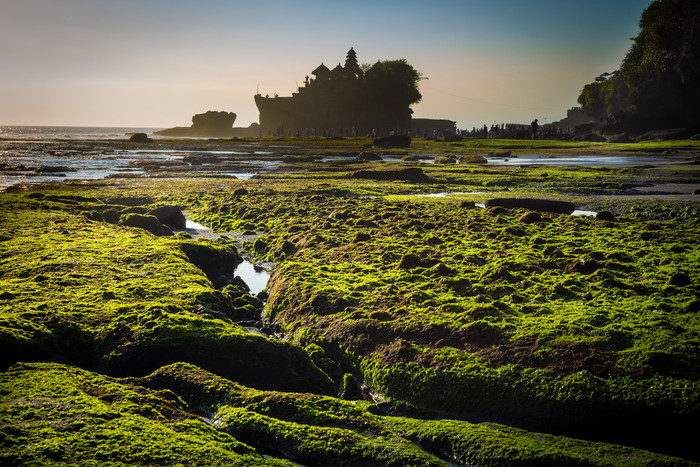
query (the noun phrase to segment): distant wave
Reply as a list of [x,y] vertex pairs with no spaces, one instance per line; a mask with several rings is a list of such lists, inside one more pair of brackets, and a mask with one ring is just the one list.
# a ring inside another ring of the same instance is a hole
[[23,139],[30,140],[53,139],[123,139],[127,134],[140,132],[151,134],[155,131],[161,130],[162,128],[117,127],[86,127],[64,126],[20,126],[6,125],[0,127],[0,138]]

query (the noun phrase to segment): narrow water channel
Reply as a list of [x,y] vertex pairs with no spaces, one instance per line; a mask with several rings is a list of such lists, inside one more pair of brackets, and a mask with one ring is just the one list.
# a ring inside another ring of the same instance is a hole
[[[270,277],[269,271],[262,267],[257,266],[252,262],[243,257],[243,262],[237,265],[233,272],[233,276],[240,276],[249,287],[251,295],[256,295],[266,287]],[[186,231],[196,238],[207,238],[211,240],[217,238],[221,235],[228,235],[225,233],[218,233],[207,227],[197,223],[187,218],[186,221]]]

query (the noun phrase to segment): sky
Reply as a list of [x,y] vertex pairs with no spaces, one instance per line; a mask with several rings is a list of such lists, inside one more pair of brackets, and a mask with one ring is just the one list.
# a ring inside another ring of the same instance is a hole
[[601,73],[616,70],[639,31],[639,19],[650,0],[401,0],[340,0],[0,0],[0,125],[35,125],[152,127],[190,126],[192,115],[210,110],[236,112],[236,127],[259,121],[254,94],[289,96],[321,62],[331,67],[344,62],[347,51],[353,46],[360,64],[403,58],[427,78],[419,83],[423,99],[412,106],[414,117],[451,119],[462,129],[496,123],[528,123],[536,117],[542,124],[564,117],[583,87]]

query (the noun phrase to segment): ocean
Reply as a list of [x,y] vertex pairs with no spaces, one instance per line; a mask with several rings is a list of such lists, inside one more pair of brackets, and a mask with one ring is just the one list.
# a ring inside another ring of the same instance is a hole
[[21,126],[5,125],[0,127],[0,139],[4,138],[33,140],[54,139],[66,140],[75,139],[122,139],[128,134],[140,132],[151,134],[155,131],[161,130],[163,128],[97,127],[52,126]]
[[[0,127],[0,191],[12,186],[25,186],[39,183],[83,179],[99,179],[118,174],[142,173],[138,168],[129,167],[130,163],[141,156],[138,152],[121,150],[105,145],[90,147],[76,146],[80,141],[127,140],[129,134],[140,132],[151,134],[161,128],[97,127],[47,126],[27,126],[5,125]],[[163,154],[163,158],[174,157]]]

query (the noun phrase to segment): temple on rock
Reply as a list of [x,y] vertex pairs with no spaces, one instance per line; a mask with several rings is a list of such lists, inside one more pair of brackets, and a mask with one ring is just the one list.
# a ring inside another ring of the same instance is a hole
[[322,63],[311,72],[313,77],[306,76],[304,83],[291,97],[270,97],[257,94],[254,98],[260,114],[259,124],[263,135],[300,135],[343,136],[373,134],[380,135],[410,129],[412,112],[410,105],[419,101],[421,97],[416,83],[423,77],[404,60],[379,61],[371,66],[359,67],[356,52],[352,48],[348,51],[344,66],[340,64],[331,69]]

